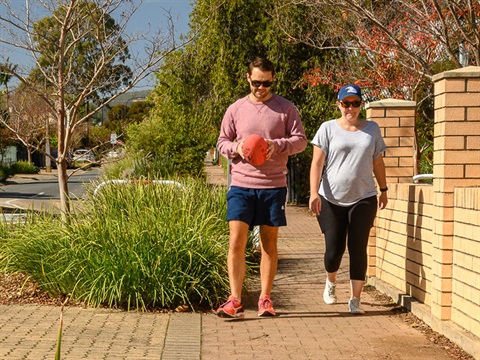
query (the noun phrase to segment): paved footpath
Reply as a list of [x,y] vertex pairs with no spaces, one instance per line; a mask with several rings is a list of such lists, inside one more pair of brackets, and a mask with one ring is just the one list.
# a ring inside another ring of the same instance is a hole
[[247,294],[245,301],[247,306],[245,320],[222,320],[211,314],[202,315],[202,359],[327,359],[331,360],[342,359],[452,359],[445,351],[432,343],[421,333],[404,322],[392,313],[391,307],[374,300],[367,292],[362,295],[362,302],[367,314],[363,316],[351,316],[348,311],[349,288],[348,273],[348,261],[345,257],[337,279],[337,293],[339,301],[334,305],[326,305],[322,298],[325,281],[325,274],[323,268],[323,242],[316,219],[303,207],[288,206],[287,211],[288,226],[281,229],[279,237],[279,265],[272,296],[279,317],[273,318],[258,318],[256,314],[256,303],[259,293],[258,287]]
[[[367,313],[363,316],[351,316],[347,310],[349,291],[347,262],[345,257],[338,279],[338,290],[339,304],[325,305],[322,299],[325,277],[323,269],[323,243],[316,220],[304,207],[287,206],[288,226],[281,229],[279,243],[279,266],[272,297],[279,316],[274,318],[257,318],[256,307],[259,290],[256,282],[249,285],[249,292],[245,294],[246,316],[245,320],[227,320],[218,318],[212,313],[144,313],[102,309],[86,309],[68,306],[64,311],[61,359],[120,360],[152,359],[175,360],[204,359],[330,359],[383,359],[387,360],[428,359],[442,360],[452,359],[443,348],[433,344],[420,332],[392,314],[389,307],[373,299],[367,292],[362,299]],[[17,360],[54,359],[61,307],[17,304],[0,306],[0,359]],[[217,178],[223,181],[222,175],[215,174]],[[216,171],[220,168],[211,166]]]

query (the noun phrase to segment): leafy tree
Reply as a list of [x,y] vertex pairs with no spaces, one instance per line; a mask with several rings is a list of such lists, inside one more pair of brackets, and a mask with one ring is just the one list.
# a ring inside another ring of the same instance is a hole
[[112,132],[112,133],[116,133],[118,137],[124,137],[127,126],[134,123],[139,123],[148,117],[149,113],[153,106],[153,104],[149,102],[145,101],[135,101],[129,106],[124,104],[120,104],[112,106],[107,112],[107,121],[104,126]]
[[[467,0],[450,1],[434,0],[389,0],[377,1],[343,0],[302,0],[294,3],[286,0],[275,1],[276,7],[275,16],[280,27],[290,38],[291,42],[299,42],[332,54],[333,61],[312,69],[306,77],[310,85],[328,84],[338,88],[345,83],[354,81],[366,89],[367,100],[390,97],[414,100],[419,104],[417,123],[417,158],[423,157],[422,151],[431,143],[433,130],[432,103],[432,76],[439,72],[468,65],[480,66],[480,29],[477,24],[480,13],[480,3]],[[306,6],[309,10],[300,22],[291,20],[287,15],[300,5]]]
[[119,104],[114,106],[107,111],[107,121],[105,127],[110,130],[110,131],[119,135],[123,134],[123,130],[129,122],[128,114],[129,108],[127,105]]
[[[303,0],[299,2],[309,8],[302,23],[292,25],[282,20],[283,13],[299,4],[281,0],[277,2],[277,20],[284,31],[294,40],[319,49],[350,55],[345,66],[341,67],[337,79],[344,80],[347,76],[359,80],[367,86],[373,96],[383,95],[412,99],[417,85],[422,79],[430,80],[435,73],[444,69],[456,68],[469,64],[480,66],[480,30],[478,26],[478,18],[480,14],[480,4],[466,0],[451,1],[431,0],[398,0],[370,1],[348,0]],[[319,72],[320,80],[336,84],[333,71]],[[317,24],[324,24],[321,28]],[[322,70],[333,70],[328,68]]]
[[90,145],[94,152],[97,158],[101,158],[105,156],[109,151],[116,147],[116,145],[112,145],[110,141],[110,137],[112,132],[106,126],[92,125],[89,132],[89,137]]
[[8,104],[9,108],[9,116],[1,120],[4,126],[10,131],[7,136],[12,139],[17,140],[24,145],[27,150],[28,162],[31,162],[31,154],[36,151],[40,150],[46,139],[50,136],[49,131],[49,123],[53,118],[48,107],[43,98],[20,86],[16,90],[9,98]]
[[[13,70],[0,63],[0,70],[14,77],[27,88],[38,94],[47,104],[50,110],[55,116],[58,128],[58,162],[60,197],[62,214],[66,214],[69,210],[67,166],[66,159],[75,130],[119,96],[134,87],[138,82],[146,77],[172,49],[172,36],[170,32],[152,34],[128,34],[125,28],[138,5],[118,0],[67,0],[55,1],[41,0],[31,3],[20,11],[11,8],[10,0],[0,0],[0,28],[4,28],[0,36],[0,43],[22,49],[29,54],[34,68],[29,71]],[[139,40],[145,45],[142,57],[129,53],[128,47]],[[98,106],[91,108],[88,112],[82,113],[81,109],[90,99],[98,99]],[[48,15],[42,19],[35,19],[34,14]]]
[[148,117],[150,112],[153,108],[153,104],[149,101],[134,101],[130,106],[128,110],[127,116],[129,120],[130,123],[139,123]]

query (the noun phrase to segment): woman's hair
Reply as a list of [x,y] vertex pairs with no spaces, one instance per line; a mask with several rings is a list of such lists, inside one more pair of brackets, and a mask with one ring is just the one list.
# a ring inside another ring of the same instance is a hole
[[274,65],[271,61],[266,58],[261,57],[257,57],[249,64],[248,71],[251,76],[253,69],[254,68],[258,68],[262,71],[267,72],[265,71],[270,71],[274,76],[275,74],[275,69]]

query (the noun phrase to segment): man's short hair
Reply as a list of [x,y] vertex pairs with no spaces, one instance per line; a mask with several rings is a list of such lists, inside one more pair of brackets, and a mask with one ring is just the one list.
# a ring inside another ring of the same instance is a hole
[[248,70],[250,75],[252,74],[253,68],[259,68],[260,70],[265,72],[270,71],[272,74],[272,76],[275,75],[275,67],[273,63],[269,60],[267,58],[261,57],[256,57],[249,65]]

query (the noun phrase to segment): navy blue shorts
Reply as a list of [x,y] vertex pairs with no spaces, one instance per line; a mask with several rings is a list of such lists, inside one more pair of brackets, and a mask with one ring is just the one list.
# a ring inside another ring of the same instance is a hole
[[255,225],[265,225],[277,227],[282,226],[286,226],[286,219],[285,208],[286,204],[287,188],[259,189],[254,189],[232,186],[227,193],[227,221],[234,220],[238,220],[248,224],[251,231]]

